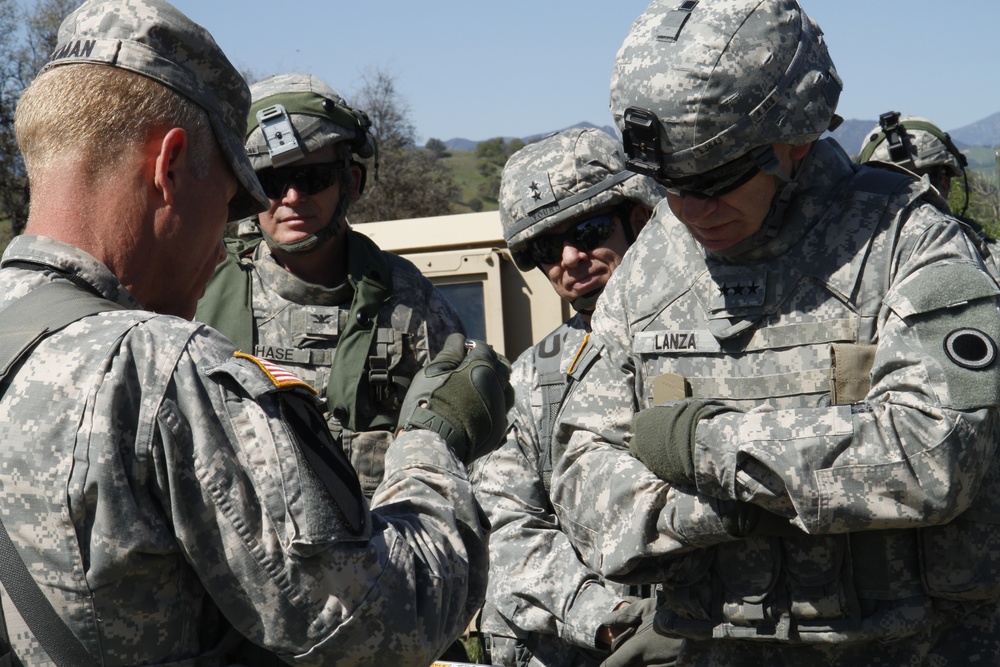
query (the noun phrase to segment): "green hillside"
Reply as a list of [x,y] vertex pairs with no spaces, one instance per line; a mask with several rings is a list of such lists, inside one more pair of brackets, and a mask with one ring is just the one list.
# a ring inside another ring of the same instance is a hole
[[[496,175],[488,176],[483,174],[482,161],[477,155],[475,151],[465,151],[449,150],[439,159],[452,173],[460,191],[459,201],[454,203],[454,213],[463,213],[498,210],[497,191],[490,185],[491,181],[495,184]],[[494,174],[498,174],[500,170],[496,170]]]
[[474,151],[462,151],[448,150],[440,160],[451,172],[460,191],[459,201],[454,202],[454,213],[463,213],[494,210],[498,208],[496,198],[485,198],[481,196],[480,191],[488,181],[480,172],[478,168],[478,159]]

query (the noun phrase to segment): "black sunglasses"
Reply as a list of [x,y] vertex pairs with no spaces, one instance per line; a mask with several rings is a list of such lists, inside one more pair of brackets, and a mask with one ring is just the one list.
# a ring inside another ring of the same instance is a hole
[[267,197],[274,200],[282,198],[289,187],[293,184],[300,193],[307,195],[313,195],[331,186],[337,181],[340,172],[343,168],[343,163],[319,163],[281,167],[277,168],[269,167],[256,172],[258,179]]
[[664,187],[667,193],[676,196],[690,196],[700,199],[706,199],[724,196],[745,184],[760,172],[760,168],[757,162],[749,152],[716,168],[700,174],[685,177],[671,178],[660,177],[657,179]]
[[615,229],[615,221],[611,214],[603,214],[582,221],[565,232],[540,236],[531,240],[527,248],[528,255],[536,265],[558,263],[562,257],[564,245],[569,243],[580,251],[587,252],[597,247],[607,240],[613,233]]

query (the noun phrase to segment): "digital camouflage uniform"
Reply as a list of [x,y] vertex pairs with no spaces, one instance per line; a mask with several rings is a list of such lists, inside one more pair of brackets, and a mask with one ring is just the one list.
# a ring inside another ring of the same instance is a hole
[[[454,309],[410,261],[380,249],[357,231],[347,230],[348,257],[351,263],[350,282],[331,289],[303,281],[279,265],[265,242],[239,255],[234,253],[219,267],[200,304],[196,319],[212,325],[244,345],[234,330],[235,324],[211,309],[216,304],[241,301],[230,283],[219,279],[223,272],[237,272],[236,281],[249,286],[253,324],[252,353],[286,367],[328,397],[325,416],[330,431],[344,449],[356,471],[369,498],[383,478],[385,451],[394,438],[400,405],[412,376],[439,352],[448,334],[465,330]],[[331,387],[331,368],[339,345],[348,331],[373,332],[365,350],[336,366],[335,387]],[[249,324],[251,312],[240,314]],[[351,285],[363,285],[360,292]],[[354,397],[345,392],[354,389]]]
[[[196,318],[219,329],[247,351],[287,367],[327,396],[326,420],[333,435],[347,453],[369,498],[382,479],[384,455],[396,432],[400,406],[412,376],[439,352],[449,333],[466,333],[458,313],[410,261],[379,249],[369,238],[349,228],[338,242],[346,245],[347,281],[332,289],[303,281],[276,261],[269,246],[273,243],[286,252],[305,253],[319,250],[346,222],[348,199],[345,193],[327,228],[289,245],[267,238],[254,248],[238,241],[229,243],[229,258],[218,267],[199,305]],[[337,92],[312,75],[293,73],[269,77],[251,86],[253,98],[246,147],[255,170],[271,168],[273,160],[254,111],[272,104],[284,104],[303,155],[333,144],[344,152],[340,192],[346,193],[350,174],[346,169],[352,155],[371,158],[376,152],[365,114],[350,107]]]
[[[3,520],[40,585],[91,652],[116,665],[165,663],[197,656],[217,646],[225,630],[225,614],[241,634],[298,664],[409,664],[424,667],[467,625],[485,592],[486,530],[461,465],[434,433],[410,432],[386,453],[387,477],[373,499],[371,515],[343,457],[341,487],[330,493],[310,471],[299,447],[332,447],[315,410],[316,398],[300,384],[281,386],[253,359],[236,356],[233,344],[209,327],[143,311],[105,267],[72,247],[40,237],[16,237],[5,254],[0,283],[5,304],[61,273],[74,275],[128,310],[89,317],[44,340],[15,375],[0,401],[5,447],[0,463]],[[5,597],[5,612],[17,652],[28,665],[46,664],[35,641],[13,622],[19,618]],[[37,263],[39,271],[6,267],[14,260]],[[415,554],[414,539],[442,546]]]
[[[86,649],[97,665],[228,665],[223,651],[245,635],[295,665],[426,665],[467,625],[486,594],[486,524],[459,460],[434,432],[417,430],[403,436],[386,452],[386,478],[369,506],[348,463],[329,438],[311,388],[266,362],[238,353],[234,345],[208,326],[145,311],[107,267],[77,248],[43,236],[15,237],[0,262],[0,312],[44,283],[68,281],[124,308],[86,317],[46,337],[7,374],[0,398],[0,515],[38,587]],[[240,138],[249,104],[248,88],[205,30],[160,0],[101,0],[84,4],[63,22],[52,66],[78,61],[126,68],[175,88],[208,110],[214,132],[248,196],[266,201],[243,152]],[[33,666],[52,664],[3,592],[2,605],[16,659]],[[257,210],[248,198],[234,216]]]
[[[491,520],[489,589],[480,622],[481,632],[491,638],[491,663],[513,667],[578,667],[598,665],[609,652],[596,646],[597,628],[626,596],[647,592],[648,588],[612,584],[581,562],[555,516],[548,494],[553,461],[559,454],[550,441],[555,413],[567,387],[567,373],[590,326],[578,313],[516,359],[511,378],[516,402],[507,419],[510,425],[505,443],[495,452],[477,462],[471,475],[476,495]],[[536,268],[525,250],[530,239],[571,219],[584,219],[591,213],[632,202],[652,208],[663,195],[651,179],[624,171],[619,143],[605,132],[593,128],[568,130],[530,145],[512,156],[503,170],[500,193],[500,215],[511,251],[522,271]]]
[[[568,447],[553,472],[552,500],[558,516],[587,564],[613,579],[663,584],[665,600],[656,613],[658,631],[686,638],[678,665],[991,665],[1000,655],[998,616],[1000,549],[1000,468],[996,459],[1000,323],[997,287],[965,229],[924,201],[926,182],[855,165],[833,140],[821,140],[812,146],[789,179],[763,159],[760,170],[775,175],[777,194],[759,232],[723,252],[706,252],[664,203],[657,209],[599,301],[589,342],[578,363],[587,369],[563,405],[558,436]],[[791,0],[722,0],[692,6],[679,18],[676,3],[655,3],[640,17],[619,53],[612,82],[612,110],[620,123],[627,108],[651,107],[657,120],[683,108],[692,114],[674,127],[664,121],[660,156],[628,135],[625,144],[632,164],[659,170],[661,183],[714,169],[770,131],[776,143],[800,130],[803,145],[816,139],[832,116],[840,86],[815,27]],[[636,411],[708,406],[707,399],[726,406],[713,416],[668,426],[661,447],[689,453],[692,483],[668,483],[632,455]],[[714,102],[716,98],[754,110],[750,117]],[[723,34],[733,46],[720,61],[716,44]],[[777,57],[755,60],[768,47]]]
[[[594,571],[581,563],[558,523],[548,498],[547,479],[552,463],[541,453],[540,425],[553,422],[542,414],[549,409],[535,362],[535,348],[527,349],[514,363],[511,381],[515,391],[515,405],[508,418],[510,425],[505,445],[477,462],[471,477],[475,492],[492,522],[489,589],[480,624],[481,633],[491,636],[493,664],[546,666],[597,665],[606,651],[599,651],[594,641],[600,623],[629,592],[629,587],[607,583]],[[545,353],[557,356],[559,369],[567,370],[588,329],[578,314],[545,338]]]

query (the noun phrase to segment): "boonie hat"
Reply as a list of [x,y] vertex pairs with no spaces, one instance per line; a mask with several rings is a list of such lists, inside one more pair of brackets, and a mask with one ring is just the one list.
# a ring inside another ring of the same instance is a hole
[[207,111],[215,137],[242,188],[230,204],[230,220],[236,220],[269,208],[269,202],[254,173],[243,147],[250,97],[248,85],[207,31],[164,0],[88,0],[68,16],[60,26],[57,45],[42,71],[68,64],[96,64],[122,68],[149,78],[180,93]]

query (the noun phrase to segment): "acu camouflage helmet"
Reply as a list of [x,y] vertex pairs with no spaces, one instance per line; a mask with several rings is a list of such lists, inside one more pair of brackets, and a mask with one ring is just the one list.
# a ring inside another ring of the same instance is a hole
[[[370,130],[371,123],[366,114],[349,106],[341,96],[323,81],[309,74],[292,73],[269,77],[251,85],[252,103],[250,108],[246,138],[246,152],[255,170],[263,177],[264,170],[283,167],[305,157],[310,153],[331,145],[345,145],[348,150],[338,155],[342,168],[340,173],[342,193],[352,181],[350,166],[354,164],[360,172],[359,193],[363,192],[367,175],[365,165],[352,160],[351,154],[363,158],[375,156],[376,180],[378,172],[377,145]],[[306,254],[318,250],[342,228],[350,202],[350,196],[340,196],[335,210],[328,224],[320,230],[294,242],[280,243],[261,230],[269,246],[289,254]]]
[[[365,158],[372,157],[376,151],[376,144],[370,130],[372,124],[365,113],[349,106],[342,96],[321,80],[309,74],[292,73],[268,77],[252,85],[250,89],[253,101],[250,108],[246,138],[246,151],[255,170],[291,163],[324,146],[346,142],[352,154]],[[282,135],[282,131],[289,129],[289,125],[293,136]],[[275,128],[265,135],[264,128]],[[281,125],[284,119],[288,124]]]
[[[664,180],[706,173],[754,150],[775,143],[798,145],[812,142],[841,122],[835,113],[842,86],[820,30],[794,0],[655,0],[633,25],[617,55],[611,82],[611,111],[622,133],[630,168]],[[760,167],[774,173],[773,155]]]
[[901,118],[898,112],[892,111],[881,115],[879,125],[872,129],[868,139],[862,146],[858,162],[863,163],[874,162],[891,163],[921,174],[940,167],[953,177],[961,177],[967,164],[967,158],[955,145],[949,135],[928,120],[913,116]]
[[499,194],[499,211],[505,239],[517,266],[526,272],[536,266],[525,252],[528,241],[570,219],[615,206],[626,201],[642,204],[652,210],[663,195],[653,180],[626,170],[620,144],[604,131],[594,128],[575,128],[558,133],[526,146],[510,157],[502,172]]

